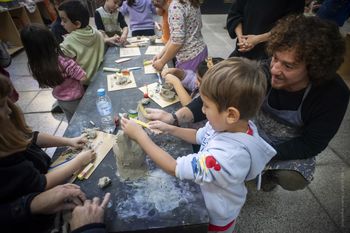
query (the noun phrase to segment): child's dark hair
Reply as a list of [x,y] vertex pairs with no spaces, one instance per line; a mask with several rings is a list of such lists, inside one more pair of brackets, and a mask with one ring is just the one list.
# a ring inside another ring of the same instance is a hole
[[225,111],[228,107],[234,107],[238,109],[240,113],[240,119],[244,119],[247,120],[253,118],[257,112],[264,98],[267,85],[267,82],[264,74],[261,69],[260,65],[257,62],[240,57],[231,57],[215,65],[206,72],[203,78],[200,88],[200,95],[208,98],[212,101],[216,103],[219,112]]
[[135,4],[135,0],[127,0],[127,5],[131,7],[131,6]]
[[81,24],[81,28],[84,28],[89,25],[89,19],[90,17],[89,12],[87,8],[81,1],[75,0],[67,0],[60,4],[58,8],[59,11],[64,11],[71,22],[74,23],[78,20]]
[[[204,75],[208,70],[210,68],[208,64],[208,57],[207,59],[203,61],[198,65],[197,70],[198,75],[199,75],[202,79]],[[211,58],[213,65],[214,65],[224,60],[223,58],[217,57],[213,57],[215,58]]]
[[28,59],[28,64],[29,68],[32,73],[33,77],[38,81],[39,87],[43,88],[48,87],[54,87],[61,84],[64,81],[58,60],[58,55],[64,56],[52,32],[50,31],[44,26],[40,24],[32,24],[22,29],[20,34],[22,42],[24,46]]

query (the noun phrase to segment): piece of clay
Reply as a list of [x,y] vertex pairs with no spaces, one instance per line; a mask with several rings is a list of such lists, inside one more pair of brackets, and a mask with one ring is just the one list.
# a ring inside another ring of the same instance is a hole
[[85,128],[83,129],[83,133],[85,133],[86,134],[88,139],[95,139],[97,136],[97,131],[100,129],[98,128]]
[[124,85],[128,84],[132,82],[129,78],[123,75],[117,74],[116,74],[114,78],[115,79],[115,83],[118,85]]
[[175,92],[170,90],[165,89],[161,89],[160,95],[165,101],[170,102],[175,100]]
[[131,139],[126,135],[125,135],[123,131],[119,130],[116,136],[116,141],[113,147],[113,151],[116,158],[117,175],[123,180],[130,179],[136,179],[145,176],[148,170],[146,159],[146,154],[139,145],[139,144]]
[[172,91],[174,88],[172,84],[168,83],[164,83],[161,88],[162,89]]
[[101,177],[98,182],[98,187],[102,189],[106,187],[111,184],[111,179],[109,177],[105,176],[106,177]]

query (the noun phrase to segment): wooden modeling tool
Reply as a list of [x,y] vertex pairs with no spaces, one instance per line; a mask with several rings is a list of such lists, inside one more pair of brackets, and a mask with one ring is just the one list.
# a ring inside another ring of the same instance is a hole
[[158,81],[160,85],[164,84],[162,83],[162,79],[160,73],[158,72],[157,71]]
[[155,22],[155,26],[158,31],[162,30],[161,29],[161,28],[158,22],[155,21],[154,24]]
[[123,58],[119,59],[114,62],[119,63],[125,62],[131,60],[131,58]]
[[89,163],[78,175],[79,176],[77,176],[79,180],[81,180],[86,179],[86,175],[94,168],[94,164],[93,163]]
[[136,118],[131,118],[131,120],[132,120],[136,123],[145,128],[150,129],[148,124],[139,120],[135,119]]
[[103,71],[108,72],[120,72],[120,69],[117,68],[103,67]]

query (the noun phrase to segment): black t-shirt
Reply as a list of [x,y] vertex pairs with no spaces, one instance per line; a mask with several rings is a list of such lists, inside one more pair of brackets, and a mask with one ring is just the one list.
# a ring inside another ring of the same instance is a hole
[[[100,14],[96,9],[95,13],[95,17],[94,15],[95,20],[95,24],[97,29],[100,30],[106,31],[105,30],[105,28]],[[121,29],[124,29],[122,28],[129,26],[126,23],[124,16],[119,12],[118,14],[117,23],[119,23]]]
[[[236,38],[235,29],[239,23],[242,23],[242,31],[243,35],[259,35],[270,31],[278,20],[289,14],[302,13],[304,10],[305,0],[266,0],[262,1],[256,0],[235,0],[228,13],[227,22],[227,29],[231,38]],[[244,53],[239,52],[237,45],[234,52],[229,56],[241,56],[253,59],[261,60],[267,58],[267,55],[265,51],[265,43],[259,43],[252,50]]]
[[46,179],[45,174],[47,173],[51,160],[49,156],[35,143],[36,139],[37,133],[34,133],[33,141],[29,145],[25,151],[18,152],[0,159],[0,203],[4,203],[12,201],[24,195],[31,193],[44,191],[46,186]]
[[[280,160],[303,159],[315,156],[325,149],[330,141],[334,136],[339,128],[345,114],[349,101],[349,89],[345,83],[339,75],[334,74],[335,78],[321,86],[312,86],[309,93],[305,99],[301,110],[301,114],[304,125],[302,135],[275,146],[277,154],[274,158]],[[281,90],[272,89],[268,101],[271,107],[281,110],[295,110],[300,106],[305,89],[295,92],[289,92]],[[194,116],[194,122],[205,119],[205,115],[201,112],[202,102],[199,97],[186,106],[190,109]],[[267,92],[271,89],[270,82],[269,62],[264,62],[263,67],[269,84]]]

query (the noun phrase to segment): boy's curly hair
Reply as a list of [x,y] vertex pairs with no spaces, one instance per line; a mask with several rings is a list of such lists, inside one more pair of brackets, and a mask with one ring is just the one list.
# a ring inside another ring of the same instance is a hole
[[281,19],[271,31],[271,35],[267,45],[267,52],[271,55],[278,51],[291,50],[295,49],[297,61],[301,61],[305,62],[306,67],[309,79],[313,85],[317,85],[322,84],[335,77],[335,73],[344,60],[345,47],[345,43],[344,39],[340,33],[338,28],[334,23],[315,17],[307,17],[303,15],[292,15]]

